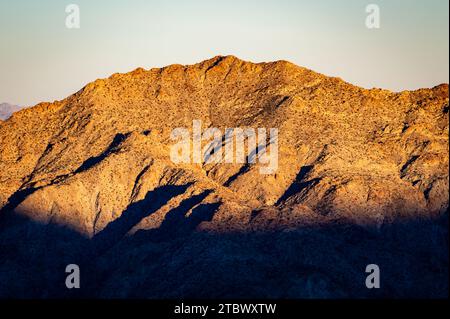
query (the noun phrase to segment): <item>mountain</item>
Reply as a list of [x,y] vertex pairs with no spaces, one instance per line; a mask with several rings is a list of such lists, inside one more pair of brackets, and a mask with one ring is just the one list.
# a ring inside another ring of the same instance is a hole
[[22,109],[22,107],[5,103],[1,103],[0,106],[0,121],[4,121],[10,117],[13,113],[18,111]]
[[[47,283],[61,278],[48,272],[76,259],[105,281],[92,283],[86,295],[96,290],[95,297],[193,297],[197,296],[260,297],[335,297],[369,293],[365,287],[356,286],[372,256],[384,265],[391,264],[389,275],[398,286],[387,284],[389,293],[398,296],[426,293],[445,294],[449,287],[445,285],[445,240],[449,185],[448,172],[448,85],[397,93],[379,89],[364,89],[283,61],[255,64],[230,56],[219,56],[194,65],[172,65],[159,69],[140,69],[95,81],[62,101],[39,104],[14,115],[0,126],[0,240],[15,246],[6,253],[10,260],[31,259],[40,264],[42,251],[46,251],[47,280],[37,297],[65,294]],[[174,141],[170,136],[177,127],[193,131],[193,121],[201,121],[202,128],[217,128],[222,135],[229,128],[278,128],[278,165],[270,174],[261,173],[266,165],[262,163],[174,163],[170,156]],[[16,266],[3,262],[0,272],[10,274],[1,295],[36,297]],[[420,254],[432,254],[436,260],[422,259]],[[406,274],[403,268],[413,263],[412,273]],[[173,287],[180,280],[186,283],[181,287]],[[207,289],[212,280],[217,290]],[[238,288],[247,280],[247,289]],[[172,278],[163,284],[162,278]]]

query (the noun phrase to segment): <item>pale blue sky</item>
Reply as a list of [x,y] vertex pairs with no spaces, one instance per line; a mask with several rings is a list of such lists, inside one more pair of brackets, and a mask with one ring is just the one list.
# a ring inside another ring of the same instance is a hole
[[[232,54],[242,59],[258,62],[283,59],[328,75],[338,76],[351,83],[368,88],[379,87],[398,91],[432,86],[449,81],[449,33],[448,0],[244,0],[227,1],[113,0],[10,0],[0,0],[0,101],[23,105],[32,105],[42,101],[51,101],[64,98],[95,79],[106,77],[116,72],[128,72],[138,67],[151,68],[175,63],[192,64],[217,55]],[[67,29],[65,25],[65,6],[71,3],[78,4],[81,11],[81,29]],[[381,11],[381,29],[366,29],[366,7],[370,3],[379,4]]]

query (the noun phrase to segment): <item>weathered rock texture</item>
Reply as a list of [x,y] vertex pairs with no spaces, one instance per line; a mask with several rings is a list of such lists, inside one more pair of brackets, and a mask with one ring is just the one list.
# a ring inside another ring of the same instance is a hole
[[[327,77],[283,61],[271,63],[253,64],[229,56],[219,57],[191,66],[172,65],[162,69],[143,70],[139,69],[127,74],[116,74],[105,80],[97,80],[63,101],[52,103],[43,103],[14,115],[0,130],[0,207],[16,199],[12,208],[41,221],[63,223],[91,236],[115,219],[132,203],[143,199],[148,192],[160,186],[192,183],[186,196],[206,190],[213,190],[204,202],[222,202],[220,208],[207,228],[217,229],[249,226],[252,214],[257,209],[255,221],[268,217],[276,224],[327,215],[331,218],[345,218],[360,223],[379,223],[399,217],[436,216],[448,208],[448,85],[443,85],[430,89],[398,93],[375,89],[367,90],[350,85],[339,79]],[[193,119],[203,120],[203,128],[252,127],[279,128],[279,170],[273,175],[261,175],[256,164],[242,170],[240,166],[221,163],[212,165],[175,165],[170,160],[170,132],[177,127],[191,128]],[[164,214],[164,210],[141,222],[147,227],[157,226]],[[175,206],[182,196],[168,205],[168,209]]]
[[[338,78],[331,78],[284,61],[254,64],[229,56],[219,56],[192,66],[173,65],[160,69],[140,69],[93,82],[65,100],[41,104],[14,114],[9,120],[0,124],[0,206],[5,226],[8,214],[21,215],[41,224],[62,225],[92,240],[100,251],[108,251],[125,235],[141,230],[162,231],[169,223],[172,234],[194,230],[222,234],[237,232],[292,230],[307,226],[360,225],[376,229],[398,222],[442,218],[448,208],[449,189],[448,160],[449,142],[448,85],[398,93],[377,89],[368,90],[351,85]],[[279,167],[275,174],[259,174],[259,165],[223,164],[175,164],[170,160],[171,132],[176,127],[192,128],[192,120],[202,120],[203,127],[232,128],[279,128]],[[184,218],[176,220],[181,211]]]

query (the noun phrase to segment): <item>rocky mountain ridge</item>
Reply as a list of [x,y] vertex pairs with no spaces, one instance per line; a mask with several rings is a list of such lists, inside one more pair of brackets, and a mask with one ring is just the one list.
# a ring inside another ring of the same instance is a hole
[[[0,190],[0,205],[5,206],[20,197],[20,202],[12,203],[15,210],[45,221],[56,220],[91,236],[96,228],[103,228],[136,200],[142,199],[151,190],[164,185],[193,183],[189,190],[190,194],[212,189],[206,201],[222,203],[212,222],[204,227],[213,229],[244,228],[265,215],[276,224],[283,224],[284,220],[333,219],[348,219],[361,224],[377,224],[396,217],[435,216],[446,210],[448,203],[448,85],[408,92],[394,93],[380,89],[367,90],[353,86],[339,79],[327,77],[284,61],[255,64],[229,56],[216,58],[191,66],[172,65],[161,69],[138,69],[127,74],[116,74],[107,79],[97,80],[63,101],[44,103],[16,114],[0,128],[1,149]],[[274,175],[260,175],[256,165],[220,164],[196,165],[175,165],[169,160],[170,132],[177,127],[191,128],[194,119],[202,120],[204,127],[246,127],[279,128],[279,169]],[[158,226],[164,211],[143,222],[148,227]]]
[[[448,85],[397,93],[379,89],[367,90],[283,61],[255,64],[230,56],[220,56],[194,65],[172,65],[161,69],[137,70],[94,81],[62,101],[43,103],[16,113],[7,121],[0,124],[0,248],[1,297],[137,297],[141,298],[222,297],[281,297],[292,298],[325,297],[442,296],[448,294],[448,136]],[[272,174],[260,174],[260,164],[239,163],[174,163],[170,158],[172,130],[180,127],[192,130],[193,120],[201,120],[203,128],[278,128],[278,170]],[[67,291],[64,286],[64,267],[71,263],[79,264],[88,278],[81,292]],[[364,285],[365,265],[375,262],[384,268],[384,291],[368,291]]]

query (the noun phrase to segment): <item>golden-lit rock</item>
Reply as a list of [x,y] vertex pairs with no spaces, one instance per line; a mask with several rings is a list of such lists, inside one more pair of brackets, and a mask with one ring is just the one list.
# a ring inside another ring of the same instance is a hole
[[[46,223],[51,222],[66,225],[86,235],[93,236],[120,216],[129,206],[142,200],[156,188],[168,185],[188,185],[186,192],[172,197],[158,212],[141,220],[133,230],[158,227],[164,219],[165,214],[185,200],[210,190],[201,203],[217,204],[212,220],[201,223],[199,229],[220,232],[235,229],[259,229],[338,220],[345,220],[360,224],[381,225],[397,218],[440,216],[448,207],[449,180],[448,175],[448,84],[443,84],[434,88],[396,93],[385,90],[359,88],[336,78],[328,77],[284,61],[256,64],[240,60],[232,56],[220,56],[191,66],[173,65],[160,69],[145,70],[141,68],[126,74],[115,74],[107,79],[96,80],[66,99],[52,103],[42,103],[14,114],[9,120],[0,124],[0,207]],[[204,128],[279,128],[279,163],[277,173],[266,175],[259,173],[259,165],[224,164],[175,164],[170,159],[170,132],[177,127],[192,128],[192,120],[201,120]]]

